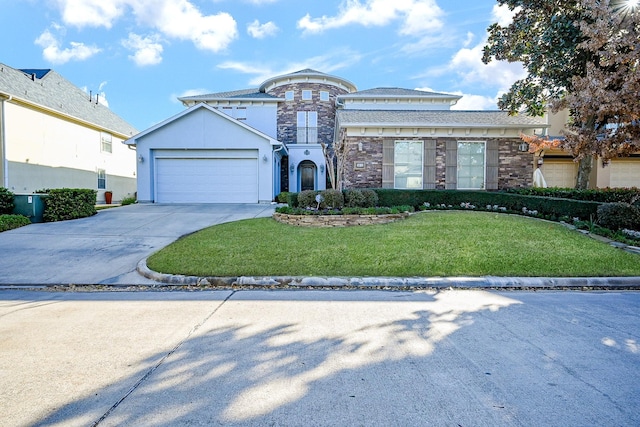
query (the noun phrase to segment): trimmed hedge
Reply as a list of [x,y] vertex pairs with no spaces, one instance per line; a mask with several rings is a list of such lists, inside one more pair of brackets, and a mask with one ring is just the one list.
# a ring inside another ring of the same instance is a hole
[[597,213],[598,224],[604,227],[615,231],[623,229],[640,230],[640,208],[627,203],[607,203],[599,206]]
[[432,205],[443,205],[457,207],[464,203],[469,203],[484,209],[487,205],[504,207],[508,211],[521,213],[525,207],[528,211],[537,211],[540,216],[555,220],[564,217],[587,219],[591,217],[596,217],[598,207],[601,203],[596,202],[524,195],[502,192],[451,190],[412,190],[374,189],[379,196],[379,206],[389,206],[408,205],[418,208],[426,202]]
[[30,219],[22,215],[18,215],[0,214],[0,232],[6,231],[14,229],[31,224]]
[[505,192],[519,194],[572,199],[577,200],[592,201],[604,203],[612,203],[616,202],[629,203],[633,203],[640,200],[640,189],[635,187],[631,188],[613,188],[591,189],[581,189],[559,188],[555,187],[547,188],[517,188],[505,190]]
[[43,190],[49,195],[45,200],[45,207],[43,215],[44,222],[51,222],[75,219],[92,216],[96,214],[95,204],[96,204],[97,191],[88,189],[74,189],[64,188],[58,189]]
[[0,186],[0,214],[11,214],[13,210],[14,206],[14,194],[6,188]]

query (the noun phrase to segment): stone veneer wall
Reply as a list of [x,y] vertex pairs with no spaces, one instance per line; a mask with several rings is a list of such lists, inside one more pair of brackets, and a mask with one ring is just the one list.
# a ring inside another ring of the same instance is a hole
[[[333,143],[335,125],[336,107],[336,97],[339,95],[349,93],[345,90],[330,84],[311,83],[301,82],[291,82],[293,83],[280,86],[266,92],[271,95],[284,98],[286,91],[294,90],[294,101],[279,102],[277,113],[277,139],[288,144],[295,144],[297,137],[297,111],[316,111],[318,114],[318,141],[329,144]],[[302,90],[312,90],[312,100],[302,100]],[[320,101],[320,91],[325,91],[329,93],[329,101]]]
[[273,218],[278,221],[287,224],[297,226],[320,227],[341,227],[363,225],[384,224],[407,218],[409,213],[390,214],[380,215],[294,215],[274,213]]
[[[383,140],[424,140],[423,138],[407,137],[396,138],[378,137],[355,137],[351,136],[346,139],[350,149],[347,158],[347,165],[344,178],[345,188],[381,188],[382,184]],[[499,189],[522,187],[530,187],[533,183],[533,154],[520,152],[517,148],[522,141],[518,139],[499,139],[499,158],[498,185]],[[486,141],[490,139],[474,138],[436,138],[436,189],[445,189],[445,172],[446,140],[480,141]],[[364,169],[355,169],[355,162],[364,162]],[[362,148],[360,152],[360,142]]]

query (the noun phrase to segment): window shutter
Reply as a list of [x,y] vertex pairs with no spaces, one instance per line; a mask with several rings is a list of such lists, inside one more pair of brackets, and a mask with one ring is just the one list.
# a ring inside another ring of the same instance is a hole
[[498,141],[494,140],[487,141],[486,150],[486,190],[497,190],[498,188],[499,157],[499,145]]
[[423,189],[436,189],[436,140],[425,140],[424,143],[424,150],[423,173]]
[[445,164],[446,168],[445,173],[445,189],[457,189],[457,140],[446,140],[446,153]]
[[382,172],[382,188],[394,188],[394,151],[395,145],[393,140],[383,140],[383,149]]

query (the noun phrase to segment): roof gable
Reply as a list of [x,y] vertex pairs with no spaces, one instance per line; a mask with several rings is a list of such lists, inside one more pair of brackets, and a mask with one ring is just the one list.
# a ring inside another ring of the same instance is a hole
[[5,94],[27,104],[53,111],[62,115],[70,117],[108,131],[127,137],[135,134],[137,130],[107,107],[99,103],[94,98],[90,99],[89,94],[77,87],[54,71],[49,69],[25,69],[19,70],[0,63],[0,94]]
[[185,116],[189,115],[201,109],[205,109],[216,115],[220,118],[226,120],[255,134],[256,135],[265,139],[272,145],[283,145],[281,143],[271,137],[252,127],[232,117],[205,103],[199,103],[167,119],[141,132],[125,141],[123,143],[130,145],[135,145],[137,140],[150,134],[161,128],[178,121]]

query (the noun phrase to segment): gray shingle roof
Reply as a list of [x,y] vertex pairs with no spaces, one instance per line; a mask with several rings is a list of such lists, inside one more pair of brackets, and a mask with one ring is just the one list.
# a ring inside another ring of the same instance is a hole
[[138,132],[135,128],[104,105],[89,100],[89,94],[74,85],[53,70],[43,69],[31,69],[19,70],[0,63],[0,93],[11,95],[15,98],[39,105],[89,123],[106,130],[126,136],[131,136]]
[[542,117],[533,117],[524,115],[510,116],[507,112],[499,111],[487,111],[429,110],[425,111],[389,110],[347,110],[337,110],[337,116],[341,126],[350,125],[422,126],[453,127],[521,127],[525,128],[546,127],[546,120]]
[[443,93],[409,89],[393,87],[379,87],[360,91],[340,96],[343,97],[358,97],[362,96],[366,97],[387,96],[414,97],[441,97],[455,99],[461,98],[461,96]]
[[260,90],[256,88],[247,89],[214,93],[197,95],[192,96],[180,97],[179,100],[184,101],[200,101],[216,99],[230,99],[234,98],[253,99],[278,99],[278,98],[260,91]]

